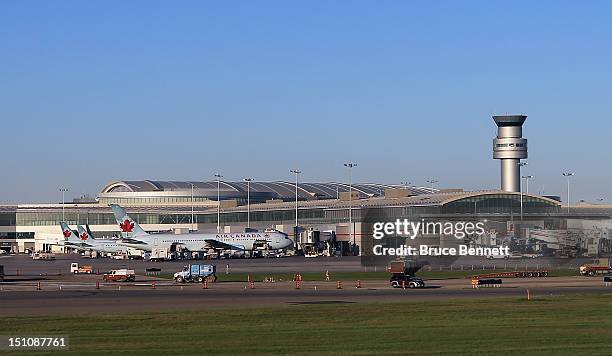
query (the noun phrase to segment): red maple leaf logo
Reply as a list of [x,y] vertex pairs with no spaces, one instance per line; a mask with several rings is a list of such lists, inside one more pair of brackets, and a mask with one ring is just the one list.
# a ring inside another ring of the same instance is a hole
[[63,234],[65,238],[69,238],[71,235],[71,231],[67,229],[68,230],[64,230],[63,233]]
[[88,238],[88,234],[85,232],[83,232],[80,236],[81,240],[87,240]]
[[120,224],[120,229],[121,227],[122,232],[132,232],[132,231],[134,227],[134,223],[131,222],[127,219],[126,218],[124,222]]

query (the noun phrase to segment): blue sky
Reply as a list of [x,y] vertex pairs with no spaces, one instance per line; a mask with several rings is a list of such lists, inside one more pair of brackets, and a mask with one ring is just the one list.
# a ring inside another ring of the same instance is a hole
[[572,199],[612,201],[610,150],[612,123],[612,3],[607,1],[427,2],[405,1],[298,2],[278,1],[191,2],[119,1],[5,1],[0,4],[0,110],[3,149],[0,203],[58,201],[60,185],[70,187],[70,197],[88,193],[94,196],[105,183],[117,179],[209,180],[217,170],[229,179],[292,180],[289,169],[299,167],[307,181],[340,181],[348,179],[342,162],[355,161],[354,181],[396,183],[405,180],[424,185],[427,178],[436,177],[440,186],[475,189],[499,187],[499,162],[492,160],[491,141],[496,132],[491,114],[521,113],[529,116],[523,131],[529,142],[529,165],[525,173],[534,175],[530,191],[565,195],[564,170],[575,170]]

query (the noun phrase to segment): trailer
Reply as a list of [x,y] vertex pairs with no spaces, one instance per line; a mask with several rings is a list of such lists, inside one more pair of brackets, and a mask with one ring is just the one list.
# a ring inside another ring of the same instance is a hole
[[599,258],[601,259],[596,259],[591,262],[592,263],[581,265],[579,269],[581,275],[587,276],[591,276],[612,274],[612,268],[608,258]]
[[548,270],[528,270],[524,271],[518,271],[502,272],[490,273],[486,274],[474,275],[470,277],[472,280],[485,279],[510,278],[529,278],[548,277],[549,275]]
[[202,283],[205,281],[210,281],[214,282],[217,280],[216,273],[216,266],[212,265],[204,265],[193,264],[182,267],[184,269],[174,274],[174,279],[177,283],[194,282]]
[[32,259],[35,260],[55,260],[56,258],[54,254],[50,253],[37,252],[32,255]]

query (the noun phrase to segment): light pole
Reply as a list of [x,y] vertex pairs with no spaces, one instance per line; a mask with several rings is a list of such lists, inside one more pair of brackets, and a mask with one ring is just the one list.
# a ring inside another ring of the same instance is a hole
[[525,189],[526,194],[529,194],[529,180],[535,177],[532,175],[528,175],[526,176],[522,176],[523,180],[524,178],[526,182],[526,191]]
[[224,176],[220,175],[222,174],[216,173],[214,175],[217,179],[217,203],[218,201],[217,208],[217,233],[220,233],[220,179]]
[[356,167],[358,165],[355,163],[350,162],[343,165],[348,168],[349,168],[349,217],[350,233],[349,240],[350,240],[352,236],[353,241],[353,245],[355,245],[356,244],[355,237],[353,229],[352,216],[352,168]]
[[65,222],[65,208],[64,210],[65,204],[65,193],[69,191],[67,188],[60,188],[59,190],[62,194],[62,221]]
[[[523,193],[522,184],[519,184],[520,196],[520,215],[521,223],[523,220]],[[519,173],[521,167],[528,165],[528,163],[526,162],[518,162],[519,169]]]
[[189,184],[191,185],[191,230],[194,231],[195,231],[194,226],[194,184],[190,182]]
[[295,230],[295,234],[294,239],[298,239],[297,238],[298,220],[298,186],[299,176],[302,172],[297,169],[293,169],[295,170],[290,170],[290,172],[295,174]]
[[432,178],[432,179],[427,180],[427,183],[430,183],[431,190],[431,194],[432,192],[433,194],[434,184],[439,182],[439,181]]
[[573,172],[564,172],[561,174],[567,178],[567,212],[569,215],[570,211],[570,177],[575,175],[575,173]]
[[247,181],[247,228],[250,228],[250,182],[254,180],[251,178],[245,178],[243,179],[246,183]]

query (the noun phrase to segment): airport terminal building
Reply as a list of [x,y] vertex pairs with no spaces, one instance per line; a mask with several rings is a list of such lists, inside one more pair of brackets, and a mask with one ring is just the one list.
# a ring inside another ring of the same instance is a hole
[[[248,227],[255,229],[275,228],[304,244],[320,242],[311,236],[313,232],[325,232],[342,245],[343,253],[360,254],[372,244],[371,224],[376,221],[392,221],[399,219],[438,221],[483,221],[487,229],[487,241],[473,241],[477,244],[496,245],[510,236],[529,244],[530,235],[538,236],[540,244],[558,250],[578,243],[585,251],[597,244],[597,253],[607,249],[612,207],[588,205],[572,207],[569,213],[555,198],[498,190],[468,192],[457,189],[439,190],[430,188],[377,184],[312,183],[299,183],[297,187],[299,235],[294,236],[296,205],[296,184],[287,182],[250,182],[248,188],[246,182],[185,182],[144,180],[140,181],[113,181],[102,188],[96,199],[75,201],[64,204],[32,204],[0,207],[0,248],[13,251],[61,251],[56,242],[63,238],[59,224],[63,219],[71,225],[89,225],[96,237],[118,236],[119,230],[108,204],[115,203],[124,206],[131,216],[149,232],[173,231],[180,233],[194,231],[215,233],[218,225],[221,232],[242,232]],[[571,239],[567,230],[582,229],[585,241],[564,242],[559,239]],[[446,243],[442,238],[434,243],[442,246]]]
[[[334,254],[361,254],[369,251],[372,241],[372,227],[374,223],[408,219],[412,221],[467,221],[484,223],[486,234],[478,237],[469,236],[464,243],[481,246],[511,245],[515,250],[564,257],[583,255],[598,256],[612,253],[609,235],[612,231],[612,206],[589,204],[563,207],[559,197],[529,194],[521,191],[521,160],[527,159],[527,139],[522,137],[522,126],[526,119],[525,115],[493,116],[498,129],[492,145],[494,159],[501,161],[500,189],[468,192],[461,189],[438,189],[402,185],[374,184],[264,182],[192,181],[112,181],[102,188],[95,199],[79,199],[63,204],[26,204],[0,207],[0,249],[7,251],[61,251],[57,243],[62,237],[59,222],[65,221],[72,226],[88,224],[95,237],[116,236],[120,233],[108,204],[120,204],[148,232],[243,232],[247,229],[275,228],[286,233],[294,239],[297,249]],[[441,246],[452,243],[443,236],[434,236],[426,243]]]

